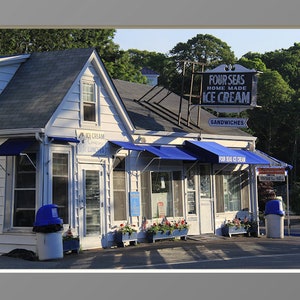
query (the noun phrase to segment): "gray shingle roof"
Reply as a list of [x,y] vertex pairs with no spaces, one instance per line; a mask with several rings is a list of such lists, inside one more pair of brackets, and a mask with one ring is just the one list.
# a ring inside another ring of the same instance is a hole
[[[21,65],[15,75],[0,96],[0,129],[37,128],[44,128],[67,93],[84,66],[95,49],[91,48],[89,49],[75,49],[60,51],[33,53],[27,61]],[[187,101],[183,99],[181,112],[182,116],[180,124],[178,124],[178,119],[180,96],[173,93],[162,87],[153,87],[149,85],[135,83],[118,80],[112,80],[136,129],[155,131],[160,131],[215,134],[224,135],[249,135],[238,129],[234,128],[209,127],[207,120],[213,116],[202,108],[201,113],[200,126],[197,126],[197,109],[193,109],[190,124],[187,123],[187,116],[188,108]]]
[[49,120],[73,83],[92,53],[94,49],[75,49],[60,51],[33,53],[27,61],[21,65],[15,75],[0,96],[0,129],[21,128],[43,128]]
[[[165,88],[157,86],[155,87],[148,85],[117,80],[113,80],[114,83],[133,123],[137,129],[144,130],[196,133],[200,133],[221,135],[248,136],[250,135],[241,130],[236,128],[222,127],[209,127],[208,120],[214,116],[204,109],[201,109],[199,126],[198,124],[198,108],[191,109],[191,115],[190,122],[188,122],[188,100],[182,99],[181,110],[179,108],[180,102],[180,96],[171,92]],[[178,124],[178,117],[180,110],[181,114],[180,124]]]

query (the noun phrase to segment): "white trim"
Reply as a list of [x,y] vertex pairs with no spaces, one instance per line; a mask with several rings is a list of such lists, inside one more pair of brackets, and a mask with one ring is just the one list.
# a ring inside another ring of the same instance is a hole
[[8,129],[0,130],[0,136],[4,138],[7,137],[7,138],[12,137],[15,135],[18,136],[32,136],[39,133],[43,133],[45,132],[44,128],[18,128],[16,129]]
[[17,63],[21,63],[27,60],[30,56],[30,54],[26,54],[22,55],[12,56],[4,57],[0,58],[0,64],[1,66],[13,64]]

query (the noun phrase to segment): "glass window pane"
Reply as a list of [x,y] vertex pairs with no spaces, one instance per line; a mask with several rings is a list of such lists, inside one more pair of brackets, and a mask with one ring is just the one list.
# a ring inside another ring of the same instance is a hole
[[126,203],[127,199],[126,186],[125,162],[125,157],[117,157],[115,160],[114,165],[113,175],[114,197],[114,220],[119,221],[126,220],[127,218],[127,208]]
[[29,153],[26,155],[20,155],[15,158],[15,177],[14,198],[13,221],[13,226],[20,227],[32,227],[34,223],[35,219],[36,193],[36,172],[35,168],[32,164],[36,164],[36,153]]
[[151,175],[152,197],[151,196],[152,202],[152,218],[173,217],[174,213],[173,212],[173,201],[171,184],[170,177],[171,179],[171,174],[167,172],[152,172]]
[[228,174],[224,173],[216,175],[216,186],[217,206],[217,212],[237,211],[241,209],[241,182],[240,171],[232,174],[228,173]]
[[142,213],[142,217],[147,219],[151,219],[152,218],[151,205],[151,198],[150,179],[150,172],[143,172],[141,175],[141,195]]
[[174,216],[177,217],[183,217],[183,208],[182,193],[182,189],[181,172],[179,171],[177,172],[173,172],[173,187],[174,193],[173,197],[174,201]]
[[200,189],[201,197],[210,198],[211,198],[211,180],[210,169],[209,165],[203,165],[201,166],[200,167]]
[[82,88],[83,86],[82,94],[82,98],[84,102],[95,102],[95,89],[94,84],[83,83]]
[[86,198],[86,235],[99,234],[100,232],[100,192],[99,175],[99,171],[95,170],[86,170],[86,180],[85,184]]
[[53,175],[63,176],[67,176],[68,174],[68,155],[64,153],[53,153]]
[[95,122],[96,120],[96,113],[95,104],[91,103],[84,103],[83,107],[84,111],[84,120],[86,121]]
[[65,224],[69,223],[68,212],[69,186],[68,188],[69,180],[68,172],[69,166],[69,157],[67,153],[53,153],[53,162],[52,167],[53,167],[52,190],[52,200],[54,205],[55,203],[58,207],[58,214],[60,218],[62,218]]
[[29,227],[33,226],[35,219],[35,190],[15,190],[14,205],[14,212],[13,225],[16,226]]

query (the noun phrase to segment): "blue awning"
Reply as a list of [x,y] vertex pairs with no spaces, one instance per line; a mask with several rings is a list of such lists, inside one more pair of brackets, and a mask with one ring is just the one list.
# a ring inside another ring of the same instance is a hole
[[252,151],[239,149],[240,150],[234,150],[245,156],[246,158],[245,164],[266,165],[270,165],[270,162],[267,160],[261,157],[253,152]]
[[229,148],[223,146],[215,142],[194,141],[190,141],[186,140],[184,144],[186,148],[192,151],[195,156],[201,161],[205,162],[218,163],[227,163],[239,164],[246,163],[246,156],[236,151]]
[[65,137],[53,136],[49,136],[48,138],[58,142],[67,142],[76,143],[80,143],[80,140],[76,139],[78,138]]
[[9,139],[0,145],[0,156],[16,156],[23,152],[23,151],[34,143],[34,140],[22,139]]
[[108,141],[111,143],[117,146],[126,150],[130,150],[141,151],[145,150],[140,146],[136,145],[130,142],[122,141]]
[[175,146],[168,146],[166,145],[162,146],[158,146],[142,145],[140,146],[144,148],[144,150],[153,154],[161,159],[172,160],[194,161],[197,160],[197,157],[192,154],[187,150],[181,147]]
[[256,149],[255,152],[257,155],[266,160],[269,162],[269,166],[274,167],[283,167],[287,170],[292,170],[293,168],[293,166],[287,163],[273,157],[267,154],[262,151]]

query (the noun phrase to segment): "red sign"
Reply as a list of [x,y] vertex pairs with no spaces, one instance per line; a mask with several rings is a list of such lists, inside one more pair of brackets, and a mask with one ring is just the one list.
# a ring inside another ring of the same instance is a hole
[[261,175],[285,175],[285,169],[283,168],[269,167],[271,168],[258,168],[257,171],[258,169],[258,174]]

